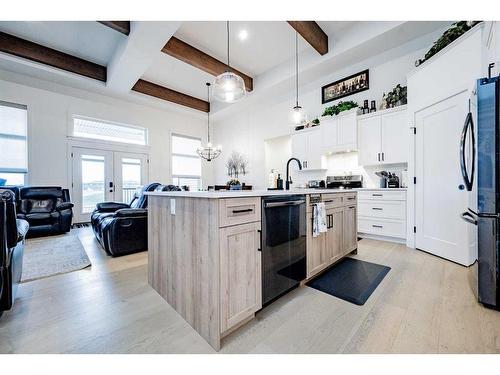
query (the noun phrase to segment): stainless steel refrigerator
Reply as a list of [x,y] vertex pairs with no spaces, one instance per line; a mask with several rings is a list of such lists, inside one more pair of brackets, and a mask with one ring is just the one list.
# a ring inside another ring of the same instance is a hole
[[500,244],[500,77],[478,79],[476,87],[476,105],[477,117],[473,110],[468,114],[464,125],[460,147],[461,157],[461,168],[466,189],[472,192],[475,196],[469,201],[473,204],[462,215],[463,219],[477,226],[477,248],[478,252],[477,277],[477,293],[479,302],[488,307],[500,310],[500,256],[499,252]]

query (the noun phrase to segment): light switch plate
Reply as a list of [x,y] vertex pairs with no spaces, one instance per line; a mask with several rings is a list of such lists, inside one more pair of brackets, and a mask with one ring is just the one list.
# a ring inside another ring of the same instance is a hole
[[176,203],[175,199],[171,198],[170,201],[170,211],[171,215],[175,215],[176,208],[175,203]]

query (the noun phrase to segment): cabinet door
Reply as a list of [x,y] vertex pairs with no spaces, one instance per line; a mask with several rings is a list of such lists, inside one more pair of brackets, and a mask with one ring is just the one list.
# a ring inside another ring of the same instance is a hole
[[338,143],[336,148],[338,152],[339,151],[355,150],[357,147],[357,130],[356,111],[348,114],[338,116]]
[[408,162],[408,156],[410,137],[410,129],[408,125],[409,123],[406,117],[406,111],[403,111],[381,116],[382,153],[381,158],[383,163],[399,163]]
[[379,155],[381,151],[381,122],[380,115],[368,118],[358,120],[358,165],[374,165],[379,164]]
[[306,247],[307,270],[307,277],[309,278],[319,272],[323,269],[328,265],[328,260],[326,252],[326,233],[321,233],[318,237],[313,237],[312,230],[312,215],[310,212],[307,216],[307,243]]
[[343,233],[344,229],[343,221],[344,219],[343,214],[344,208],[333,209],[327,210],[327,222],[329,227],[326,236],[326,249],[328,264],[330,264],[335,261],[339,259],[344,254],[343,249]]
[[306,169],[323,169],[322,143],[322,139],[320,129],[314,129],[308,133],[307,153],[306,162]]
[[302,162],[303,164],[306,159],[307,151],[308,135],[307,131],[303,133],[293,134],[292,139],[292,157],[294,157],[298,159]]
[[321,120],[321,127],[320,125],[321,133],[322,147],[324,152],[329,152],[334,150],[338,143],[338,122],[336,116],[326,117]]
[[343,236],[343,253],[345,254],[351,252],[357,248],[357,226],[356,213],[357,209],[355,205],[345,207],[343,213],[343,223],[344,227]]
[[220,229],[220,276],[221,334],[251,316],[262,307],[261,284],[261,263],[260,240],[260,222],[255,222]]

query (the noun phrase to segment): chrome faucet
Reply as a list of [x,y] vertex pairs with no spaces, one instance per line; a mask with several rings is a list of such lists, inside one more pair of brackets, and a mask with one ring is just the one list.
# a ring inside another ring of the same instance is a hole
[[285,185],[286,190],[288,190],[290,189],[291,179],[289,176],[289,166],[291,161],[294,160],[297,162],[300,171],[301,169],[302,171],[302,166],[300,161],[296,158],[291,158],[287,161],[286,170],[286,181]]

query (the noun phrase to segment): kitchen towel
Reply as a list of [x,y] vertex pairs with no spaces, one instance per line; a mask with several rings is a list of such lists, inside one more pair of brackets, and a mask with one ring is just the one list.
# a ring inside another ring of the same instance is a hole
[[316,203],[313,207],[313,237],[316,237],[320,235],[320,233],[327,232],[326,215],[326,210],[325,205],[322,201],[321,203]]

